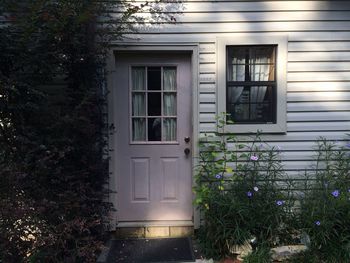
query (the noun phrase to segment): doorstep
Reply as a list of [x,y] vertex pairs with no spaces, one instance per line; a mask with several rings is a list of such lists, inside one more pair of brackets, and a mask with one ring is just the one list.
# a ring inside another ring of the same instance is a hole
[[115,232],[112,235],[116,238],[154,238],[185,237],[189,237],[193,236],[194,230],[193,226],[143,226],[139,227],[123,227],[117,228]]

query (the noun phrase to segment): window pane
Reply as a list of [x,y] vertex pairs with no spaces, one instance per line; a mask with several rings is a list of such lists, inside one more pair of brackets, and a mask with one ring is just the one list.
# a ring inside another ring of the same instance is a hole
[[163,121],[163,140],[166,141],[176,141],[176,124],[177,126],[176,119],[174,118],[165,118]]
[[148,121],[148,141],[161,141],[161,118],[149,118]]
[[274,81],[275,62],[274,57],[274,47],[258,47],[254,48],[251,48],[249,58],[250,56],[249,62],[250,81]]
[[132,90],[145,90],[145,68],[143,67],[133,67],[132,70]]
[[163,114],[166,116],[175,116],[176,114],[176,93],[164,93],[163,108]]
[[235,47],[231,46],[227,48],[227,62],[228,66],[227,71],[227,81],[275,81],[275,58],[276,46],[264,46],[260,47],[248,46],[239,46]]
[[229,47],[228,50],[228,61],[227,80],[230,81],[244,81],[245,79],[245,66],[246,60],[247,48],[238,47],[232,48],[234,47]]
[[227,98],[227,112],[230,113],[234,122],[274,122],[273,101],[273,86],[254,86],[250,87],[248,86],[246,87],[228,87]]
[[150,67],[148,68],[147,81],[147,86],[148,90],[161,90],[161,67]]
[[145,141],[146,139],[146,122],[144,118],[133,118],[132,121],[132,140],[135,141]]
[[157,92],[152,92],[154,93],[148,93],[148,116],[160,116],[161,114],[161,93]]
[[145,116],[146,113],[145,112],[146,107],[145,106],[145,93],[133,93],[132,96],[132,116]]
[[163,70],[163,89],[166,90],[176,90],[176,68],[172,67],[165,67]]

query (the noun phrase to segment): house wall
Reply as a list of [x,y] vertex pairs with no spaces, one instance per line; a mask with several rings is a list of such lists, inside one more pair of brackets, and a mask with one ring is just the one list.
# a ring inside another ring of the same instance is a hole
[[[167,9],[174,12],[178,7],[181,14],[175,15],[177,23],[150,24],[139,27],[139,31],[128,34],[122,44],[129,45],[189,45],[198,44],[199,48],[198,73],[199,84],[198,105],[198,121],[199,133],[214,132],[216,125],[215,117],[217,113],[217,88],[216,83],[217,63],[216,37],[222,37],[239,38],[241,34],[255,35],[260,34],[283,34],[288,36],[287,93],[287,134],[271,134],[261,136],[271,145],[280,146],[283,150],[283,161],[289,173],[297,175],[309,165],[313,154],[312,149],[319,136],[338,141],[341,145],[346,138],[345,133],[350,131],[350,1],[287,1],[283,0],[261,1],[248,1],[224,0],[220,1],[192,0],[179,5],[170,4]],[[116,8],[111,15],[118,16],[118,12]],[[114,45],[121,45],[119,41]]]

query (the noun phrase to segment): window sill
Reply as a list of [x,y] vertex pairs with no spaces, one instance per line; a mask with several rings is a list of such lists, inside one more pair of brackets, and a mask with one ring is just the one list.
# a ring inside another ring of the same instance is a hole
[[227,133],[242,134],[253,133],[257,133],[258,131],[261,133],[271,133],[286,134],[286,130],[287,130],[285,125],[273,124],[231,124],[229,125],[225,125],[224,129],[222,130],[223,129],[218,130],[219,133],[223,133],[223,134]]

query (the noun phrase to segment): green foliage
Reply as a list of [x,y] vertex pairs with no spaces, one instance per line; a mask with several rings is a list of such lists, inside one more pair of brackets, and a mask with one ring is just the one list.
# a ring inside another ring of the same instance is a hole
[[310,254],[321,261],[328,262],[350,262],[350,201],[350,166],[349,149],[338,147],[336,143],[321,139],[318,143],[317,147],[316,166],[314,172],[306,172],[308,179],[305,184],[305,191],[300,199],[301,207],[300,211],[299,226],[310,238],[309,246],[310,250]]
[[[159,1],[152,3],[146,2],[74,0],[32,0],[24,1],[0,0],[0,13],[2,21],[0,28],[0,204],[0,262],[94,262],[104,240],[106,218],[111,206],[104,202],[107,193],[103,187],[108,176],[107,165],[108,154],[106,144],[108,129],[105,124],[106,108],[104,74],[104,64],[110,41],[123,37],[124,33],[134,29],[135,23],[145,22],[137,13],[147,9],[152,13],[153,20],[166,19],[173,21],[172,15],[160,14],[164,5]],[[109,11],[119,7],[123,12],[121,16],[112,17]]]
[[260,247],[256,250],[244,257],[243,260],[244,263],[269,263],[272,261],[271,256],[271,252],[269,247],[261,246],[263,247]]
[[[199,230],[199,241],[206,256],[218,259],[230,256],[232,247],[237,244],[243,244],[251,239],[256,238],[258,247],[268,247],[281,242],[288,237],[288,223],[292,203],[289,189],[290,185],[285,181],[286,175],[282,167],[279,156],[279,150],[269,146],[260,140],[259,134],[248,142],[239,141],[235,135],[219,133],[225,126],[224,117],[220,116],[218,120],[218,126],[219,132],[212,136],[207,136],[200,139],[200,157],[198,171],[196,177],[196,185],[194,189],[196,196],[195,202],[203,214],[204,223]],[[284,179],[285,185],[281,185]]]

